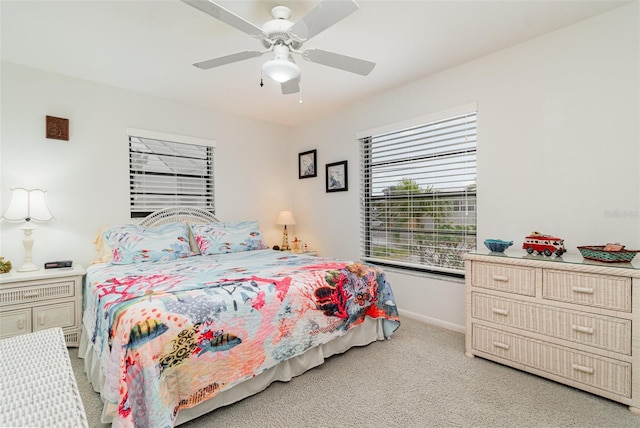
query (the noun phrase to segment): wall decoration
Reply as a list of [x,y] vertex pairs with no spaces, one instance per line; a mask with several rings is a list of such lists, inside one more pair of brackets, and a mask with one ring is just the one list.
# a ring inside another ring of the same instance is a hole
[[46,138],[62,140],[69,141],[69,119],[61,118],[50,116],[46,116]]
[[317,171],[316,150],[312,150],[300,153],[299,154],[299,179],[305,178],[316,177],[317,175]]
[[339,162],[326,164],[326,192],[348,191],[348,183],[347,160]]

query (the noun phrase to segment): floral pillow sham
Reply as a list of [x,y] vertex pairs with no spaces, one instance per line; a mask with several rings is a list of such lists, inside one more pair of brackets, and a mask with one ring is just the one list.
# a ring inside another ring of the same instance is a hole
[[159,227],[147,227],[135,225],[120,225],[109,228],[103,235],[104,240],[111,249],[113,255],[112,264],[128,264],[152,261],[160,261],[171,260],[191,256],[197,254],[192,252],[189,243],[189,229],[187,225],[182,223],[172,223]]
[[268,247],[262,237],[257,221],[242,221],[238,222],[224,222],[205,224],[191,224],[190,226],[201,254],[208,255],[256,250],[267,249]]

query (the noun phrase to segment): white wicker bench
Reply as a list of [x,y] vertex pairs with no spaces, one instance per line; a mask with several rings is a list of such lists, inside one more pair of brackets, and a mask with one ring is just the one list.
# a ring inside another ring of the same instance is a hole
[[62,329],[54,328],[0,340],[0,426],[5,427],[27,426],[68,427],[88,427],[87,419],[72,369]]

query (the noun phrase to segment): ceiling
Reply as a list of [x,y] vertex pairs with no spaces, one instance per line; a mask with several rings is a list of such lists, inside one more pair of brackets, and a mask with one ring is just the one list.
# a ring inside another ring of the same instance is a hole
[[[279,84],[265,77],[264,87],[260,87],[260,67],[270,54],[207,70],[196,69],[192,63],[245,50],[262,50],[259,41],[178,0],[42,1],[0,0],[1,59],[7,61],[211,109],[220,110],[288,126],[296,126],[360,100],[497,51],[634,1],[593,0],[473,1],[442,0],[386,1],[359,0],[359,10],[305,43],[304,49],[313,47],[376,62],[376,68],[366,77],[295,58],[301,69],[301,94],[282,95]],[[296,22],[316,5],[318,1],[218,1],[222,6],[258,26],[271,19],[270,10],[277,5],[287,5],[292,11],[291,21]]]

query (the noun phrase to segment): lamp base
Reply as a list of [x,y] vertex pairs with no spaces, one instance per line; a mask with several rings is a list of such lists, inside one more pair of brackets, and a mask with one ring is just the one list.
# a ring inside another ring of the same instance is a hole
[[17,269],[17,272],[28,272],[35,271],[40,269],[38,266],[33,263],[29,262],[25,263],[21,266],[21,267]]
[[288,251],[290,250],[289,246],[288,237],[288,232],[287,227],[288,226],[284,225],[283,236],[283,241],[281,247],[280,246],[281,251]]
[[16,271],[21,272],[29,272],[39,270],[39,267],[32,262],[32,249],[34,241],[32,235],[32,231],[36,228],[28,222],[20,228],[24,233],[23,244],[25,251],[25,255],[24,264]]

